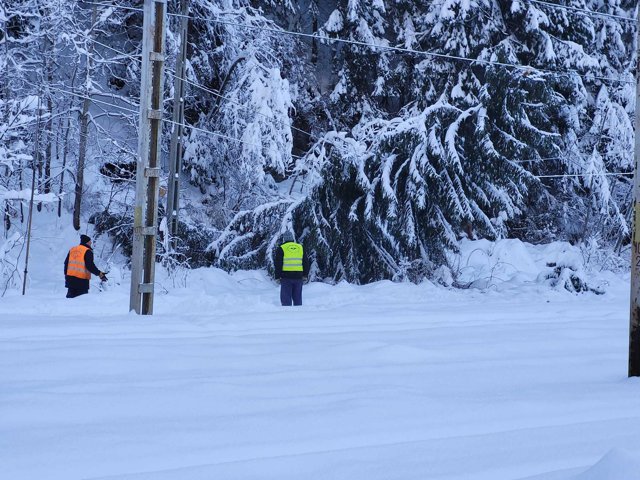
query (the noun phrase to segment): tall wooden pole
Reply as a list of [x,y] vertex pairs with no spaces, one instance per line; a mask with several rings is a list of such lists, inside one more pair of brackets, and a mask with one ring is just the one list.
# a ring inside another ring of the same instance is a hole
[[184,81],[186,66],[188,27],[189,0],[182,0],[181,17],[181,49],[176,62],[176,74],[174,78],[173,123],[173,128],[170,146],[167,209],[166,214],[168,233],[170,235],[172,248],[176,250],[176,237],[178,230],[179,188],[179,178],[182,162],[182,142],[184,131],[183,127],[184,121],[184,94],[185,90]]
[[155,271],[156,236],[157,232],[160,161],[160,147],[162,112],[164,55],[166,20],[166,0],[145,0],[144,5],[142,63],[138,155],[136,175],[136,198],[134,212],[134,229],[130,299],[130,309],[144,315],[151,315],[153,311],[153,302]]
[[[634,158],[635,164],[633,206],[632,247],[631,287],[630,322],[629,347],[629,358],[628,373],[629,377],[640,376],[640,240],[638,231],[640,227],[640,209],[639,205],[640,199],[640,24],[636,23],[637,30],[636,35],[636,94],[635,117],[635,139]],[[640,22],[640,9],[638,9],[638,19]]]

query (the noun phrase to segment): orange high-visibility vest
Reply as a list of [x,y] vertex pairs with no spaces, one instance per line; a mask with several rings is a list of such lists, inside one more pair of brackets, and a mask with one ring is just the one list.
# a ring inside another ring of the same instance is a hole
[[89,248],[84,245],[77,245],[79,246],[72,247],[69,252],[69,258],[67,270],[67,275],[82,279],[91,280],[91,273],[86,267],[84,257]]

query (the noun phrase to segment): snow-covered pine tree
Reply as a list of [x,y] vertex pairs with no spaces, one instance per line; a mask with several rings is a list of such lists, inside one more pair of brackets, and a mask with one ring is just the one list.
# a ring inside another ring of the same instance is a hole
[[[608,171],[597,152],[606,143],[604,126],[610,116],[622,128],[616,133],[618,145],[626,145],[631,134],[629,117],[620,123],[622,110],[604,102],[608,91],[626,92],[624,73],[629,69],[630,58],[621,39],[629,37],[629,27],[619,20],[583,12],[601,9],[600,3],[568,0],[559,4],[568,8],[554,7],[533,2],[514,2],[505,14],[506,23],[515,34],[505,42],[521,63],[547,71],[539,77],[544,81],[544,88],[552,93],[553,102],[541,105],[539,109],[557,129],[560,136],[554,143],[556,152],[547,157],[539,151],[532,157],[541,161],[524,163],[526,168],[537,175],[571,175],[543,180],[546,202],[528,202],[527,218],[530,223],[527,234],[529,238],[549,238],[549,234],[565,239],[580,241],[591,235],[610,235],[611,230],[624,233],[626,226],[618,204],[612,202],[612,187],[606,175]],[[611,42],[602,43],[602,35],[611,32]],[[509,115],[517,119],[523,117]]]
[[[392,13],[387,11],[388,7],[383,0],[343,0],[338,2],[337,8],[333,11],[321,29],[321,35],[356,42],[355,44],[343,43],[332,44],[335,51],[335,69],[337,80],[329,97],[329,105],[334,123],[333,128],[348,129],[353,128],[358,122],[386,116],[384,112],[389,108],[388,100],[392,96],[387,83],[387,77],[391,69],[389,52],[384,47],[389,45],[387,28]],[[361,43],[380,47],[376,48],[357,44]]]
[[[334,110],[333,123],[350,129],[351,136],[331,132],[320,142],[322,154],[313,152],[297,167],[307,175],[308,197],[291,208],[292,225],[314,250],[318,276],[364,282],[382,278],[418,278],[444,263],[447,249],[454,248],[460,236],[498,237],[512,234],[528,239],[571,238],[581,219],[575,217],[612,198],[604,175],[606,166],[587,144],[587,132],[592,128],[596,87],[602,85],[600,65],[627,65],[620,55],[617,62],[604,62],[595,42],[595,19],[573,19],[574,13],[552,7],[551,13],[535,2],[460,1],[404,2],[384,3],[384,24],[395,28],[385,30],[385,40],[404,47],[445,56],[480,60],[475,62],[418,54],[394,54],[386,64],[394,67],[379,76],[369,54],[367,70],[357,67],[367,62],[358,56],[354,68],[345,54],[336,56],[338,76],[332,99],[357,91],[354,101],[365,115],[355,114],[345,102],[343,115]],[[394,119],[366,89],[376,82],[352,81],[351,71],[379,77],[388,97],[398,96],[402,107]],[[349,6],[359,6],[358,2],[350,2],[335,11],[325,26],[326,33],[345,37],[345,16]],[[547,175],[574,175],[581,176],[546,179]],[[612,141],[623,145],[627,129],[625,133]],[[366,14],[356,25],[369,25]],[[585,8],[589,6],[568,2],[568,6]],[[274,237],[283,228],[272,230]],[[569,207],[592,205],[586,209]]]
[[[406,4],[393,12],[400,17],[394,24],[399,28],[398,38],[409,48],[435,53],[439,55],[410,55],[398,61],[395,76],[390,77],[398,82],[398,91],[413,92],[411,100],[396,119],[363,121],[352,131],[360,157],[345,149],[334,149],[333,156],[342,157],[342,161],[327,162],[319,178],[331,178],[330,182],[320,181],[310,196],[333,210],[332,222],[323,221],[308,228],[326,243],[334,242],[324,249],[334,262],[318,261],[323,275],[363,282],[384,278],[423,278],[445,262],[447,249],[456,249],[457,239],[462,235],[475,236],[474,231],[493,238],[506,234],[505,221],[520,213],[518,205],[527,189],[525,171],[519,166],[506,162],[492,143],[486,108],[480,100],[481,84],[476,69],[484,78],[484,72],[468,62],[442,59],[441,55],[474,58],[491,46],[500,31],[500,21],[488,29],[485,14],[493,9],[490,2],[447,2],[443,4],[418,5]],[[322,207],[302,213],[305,217],[325,219]],[[322,265],[331,265],[329,272],[322,272]],[[331,237],[332,229],[343,234]],[[311,242],[317,249],[323,246]],[[422,32],[419,39],[415,30]]]
[[276,25],[266,19],[255,9],[233,2],[224,8],[214,2],[196,0],[193,11],[198,19],[192,24],[200,43],[190,57],[189,79],[208,88],[198,92],[198,100],[187,109],[188,119],[202,130],[191,130],[184,159],[191,181],[199,187],[204,197],[203,203],[208,204],[207,213],[217,228],[224,228],[237,212],[256,207],[277,196],[276,182],[284,179],[293,166],[291,123],[289,113],[293,108],[291,97],[292,87],[282,72],[282,57],[294,57],[293,42],[288,38],[282,38],[262,28],[277,29]]

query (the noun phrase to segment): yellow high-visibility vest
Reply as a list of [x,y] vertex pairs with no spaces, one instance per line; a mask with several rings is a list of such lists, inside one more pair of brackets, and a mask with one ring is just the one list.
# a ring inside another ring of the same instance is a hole
[[303,272],[303,246],[294,242],[288,242],[280,246],[284,252],[283,261],[283,265],[282,270],[288,272]]

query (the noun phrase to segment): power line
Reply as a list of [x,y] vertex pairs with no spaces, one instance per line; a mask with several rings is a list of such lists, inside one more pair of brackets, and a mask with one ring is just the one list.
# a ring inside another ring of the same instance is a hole
[[[190,125],[186,124],[181,124],[165,118],[160,119],[165,123],[178,125],[222,138],[236,142],[245,144],[259,148],[262,148],[262,146],[233,137],[222,134]],[[139,111],[134,110],[111,103],[98,100],[92,97],[54,87],[49,87],[53,90],[73,96],[80,99],[87,99],[93,102],[116,108],[132,114],[138,115]]]
[[92,96],[83,95],[76,92],[73,92],[58,88],[49,86],[50,89],[61,93],[65,93],[80,99],[86,99],[92,102],[108,106],[119,109],[126,112],[135,114],[139,114],[139,111],[133,110],[116,104],[103,101],[97,99]]
[[[189,128],[199,132],[236,142],[252,146],[258,148],[262,148],[262,145],[249,142],[230,136],[222,134],[187,124],[181,124],[165,118],[161,118],[162,122],[170,124],[179,125],[185,128]],[[531,175],[537,179],[547,178],[587,177],[596,176],[632,176],[634,172],[609,172],[605,173],[581,174],[536,175]],[[74,96],[81,99],[88,99],[94,102],[120,109],[138,115],[138,111],[133,110],[110,103],[102,101],[76,93],[53,87],[51,89]],[[514,163],[521,163],[538,160],[547,160],[560,159],[564,157],[546,157],[541,159],[509,160]],[[304,158],[292,154],[290,155],[294,158]]]
[[538,162],[545,161],[556,160],[560,160],[564,158],[565,157],[558,156],[554,156],[556,157],[550,157],[532,158],[528,159],[510,160],[511,162],[516,163]]
[[[229,102],[230,103],[237,105],[245,109],[249,109],[252,108],[223,95],[218,91],[211,89],[186,78],[182,80],[188,84]],[[128,54],[98,41],[94,42],[105,48],[109,49],[122,56],[134,60],[138,60],[142,57]],[[293,130],[297,131],[311,137],[313,135],[309,132],[291,125],[288,126]],[[275,120],[276,118],[252,109],[254,114],[260,115],[271,120]],[[166,73],[173,78],[176,78],[175,74],[167,70]]]
[[248,145],[258,148],[262,148],[262,146],[254,143],[244,141],[234,137],[229,136],[201,128],[186,124],[184,124],[167,119],[163,118],[162,121],[166,123],[175,125],[180,126],[204,133],[222,138],[236,142]]
[[534,158],[530,159],[514,160],[510,160],[510,162],[519,164],[522,163],[534,163],[550,161],[557,160],[563,160],[567,162],[572,165],[577,166],[575,167],[580,168],[580,164],[574,160],[571,159],[564,156],[557,156],[555,157],[545,157],[536,159]]
[[124,57],[133,60],[138,61],[141,59],[141,55],[135,55],[126,53],[119,50],[115,48],[100,42],[100,41],[93,39],[92,38],[92,42],[95,43],[115,52]]
[[594,15],[617,19],[623,21],[632,22],[636,23],[636,19],[619,15],[600,12],[587,9],[583,9],[576,7],[569,6],[557,4],[540,0],[529,0],[529,2],[544,5],[549,7],[562,9],[574,12],[580,14],[588,16]]
[[129,7],[122,5],[118,5],[103,3],[95,2],[83,1],[84,4],[97,6],[101,6],[111,8],[117,8],[123,10],[135,11],[139,12],[144,13],[144,10],[141,8]]
[[[271,120],[276,120],[276,118],[263,113],[258,111],[254,107],[253,109],[249,106],[243,104],[223,95],[218,92],[208,88],[202,85],[192,81],[185,78],[184,82],[202,90],[215,96],[228,102],[239,106],[245,109],[251,109],[253,113],[264,117]],[[309,137],[313,137],[311,133],[304,130],[296,127],[292,125],[288,125],[290,129],[308,135]],[[175,74],[167,71],[166,73],[171,76],[175,78]]]
[[[321,35],[282,30],[261,26],[256,26],[187,15],[186,17],[193,20],[198,20],[235,26],[242,28],[255,29],[272,33],[281,34],[281,33],[332,42],[337,42],[401,52],[434,56],[435,57],[509,67],[519,69],[533,70],[553,74],[574,74],[583,78],[590,78],[629,83],[634,83],[628,81],[606,77],[583,75],[575,71],[562,71],[543,69],[521,65],[469,58],[432,52],[420,51],[406,48],[372,44],[358,41],[326,37]],[[632,19],[612,14],[606,14],[589,10],[555,4],[539,0],[529,0],[529,1],[551,7],[564,9],[587,15],[591,14],[605,16],[627,21],[635,21]],[[166,119],[161,120],[165,122],[178,125],[229,140],[261,148],[259,145],[197,127],[179,123]],[[198,83],[185,79],[186,83],[239,106],[244,108],[248,107]],[[632,173],[620,173],[582,174],[544,175],[535,178],[555,178],[580,177],[598,175],[632,175]],[[143,12],[143,9],[93,2],[84,2],[93,5]],[[564,157],[549,157],[533,159],[510,160],[514,163],[523,163],[562,159]],[[100,45],[128,58],[137,59],[134,55],[127,54],[107,45],[96,41]],[[92,101],[110,106],[133,113],[139,113],[132,110],[92,98]],[[290,125],[290,129],[312,136],[309,132]],[[56,89],[61,92],[74,95],[80,98],[89,98],[74,93]],[[169,15],[182,18],[186,15],[168,13]],[[257,111],[253,112],[271,119],[272,117]],[[172,72],[166,72],[171,76],[176,77]]]
[[[395,52],[429,56],[446,60],[455,60],[486,65],[493,65],[529,71],[535,71],[543,73],[558,75],[575,75],[585,79],[591,79],[614,82],[634,84],[635,82],[621,79],[587,74],[581,74],[574,70],[568,70],[562,71],[496,61],[471,58],[448,54],[443,54],[435,52],[417,50],[401,47],[386,45],[380,45],[359,41],[325,36],[272,28],[264,26],[257,26],[237,23],[224,20],[210,19],[199,17],[188,16],[190,19],[239,27],[243,28],[263,31],[278,35],[285,34],[324,41],[332,43],[342,43],[374,49],[380,49]],[[182,17],[182,15],[169,13],[170,16]]]
[[[539,0],[527,0],[531,3],[534,3],[554,8],[570,11],[587,16],[600,16],[610,18],[612,18],[623,21],[636,23],[638,21],[635,18],[602,12],[594,11],[596,10],[585,9]],[[85,4],[123,9],[132,11],[143,12],[143,9],[139,8],[103,3],[84,1]],[[431,6],[443,5],[445,2],[434,3],[429,5]],[[172,13],[167,14],[171,16],[183,16],[182,14]]]
[[632,176],[635,174],[632,172],[608,172],[604,173],[579,174],[569,174],[547,175],[540,175],[534,176],[539,179],[544,178],[558,178],[577,177],[581,177],[604,176]]
[[[371,49],[380,49],[395,52],[429,56],[445,60],[454,60],[485,65],[492,65],[528,71],[533,71],[556,75],[574,75],[586,79],[632,84],[636,82],[617,78],[586,74],[581,74],[575,70],[555,70],[496,61],[465,57],[428,51],[424,51],[394,46],[373,44],[360,41],[299,32],[262,26],[258,26],[196,16],[187,15],[188,19],[221,24],[262,31],[277,35],[285,34],[332,43],[341,43],[364,47]],[[132,7],[122,7],[118,5],[109,5],[101,3],[94,3],[86,2],[90,4],[115,8],[124,8],[130,10],[143,11]],[[185,15],[174,13],[168,13],[168,15],[181,18]]]

